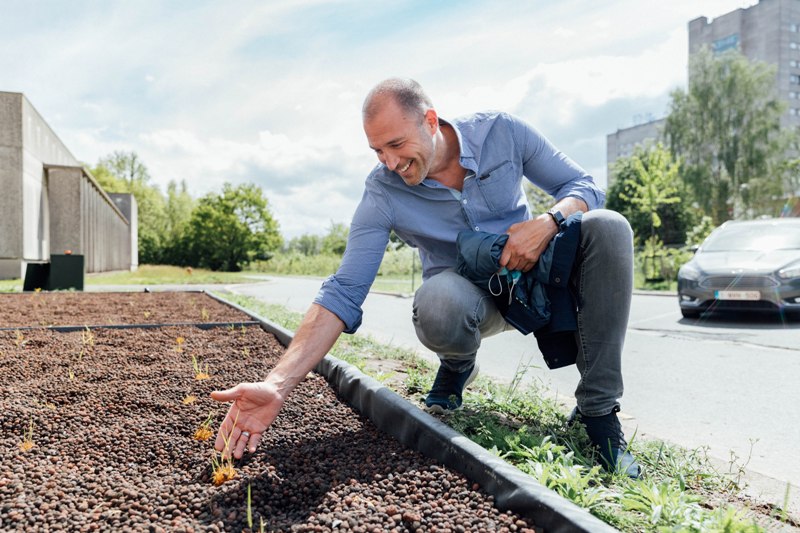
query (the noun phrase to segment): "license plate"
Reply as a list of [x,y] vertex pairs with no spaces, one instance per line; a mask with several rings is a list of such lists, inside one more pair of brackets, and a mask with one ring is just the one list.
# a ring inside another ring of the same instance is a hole
[[759,291],[715,291],[715,298],[719,300],[749,300],[751,301],[760,300],[761,296]]

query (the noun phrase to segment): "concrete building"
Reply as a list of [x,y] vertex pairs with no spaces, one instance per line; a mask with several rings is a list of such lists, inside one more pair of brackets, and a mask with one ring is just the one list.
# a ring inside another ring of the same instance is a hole
[[715,53],[721,53],[731,49],[737,50],[752,61],[761,61],[776,66],[777,72],[775,86],[780,97],[789,105],[782,119],[782,127],[797,127],[800,123],[800,0],[761,0],[756,4],[747,8],[741,8],[717,17],[710,22],[704,15],[689,22],[689,55],[706,45]]
[[[692,20],[688,24],[689,56],[705,45],[717,54],[733,49],[737,50],[750,60],[762,61],[776,66],[777,72],[775,83],[779,95],[789,106],[782,118],[782,127],[800,127],[800,0],[762,0],[749,8],[740,8],[710,20],[705,15]],[[658,139],[658,127],[663,125],[664,119],[620,130],[607,136],[607,165],[609,186],[613,181],[611,170],[616,159],[630,155],[618,147],[625,145],[633,146]]]
[[22,93],[0,92],[0,229],[0,279],[24,278],[27,264],[48,262],[51,254],[60,254],[67,250],[84,256],[85,272],[96,272],[136,268],[138,261],[136,237],[136,202],[129,194],[129,217],[125,215],[70,152]]
[[612,169],[617,159],[631,156],[637,146],[644,145],[649,142],[656,142],[661,136],[666,119],[653,120],[627,128],[619,129],[614,133],[607,135],[607,188],[612,185],[614,178],[614,174]]

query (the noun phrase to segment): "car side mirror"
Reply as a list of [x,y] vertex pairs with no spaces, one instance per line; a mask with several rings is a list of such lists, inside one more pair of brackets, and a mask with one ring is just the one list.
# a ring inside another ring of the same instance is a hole
[[694,254],[699,250],[700,246],[699,244],[695,244],[691,246],[690,245],[689,249],[692,253],[693,254]]

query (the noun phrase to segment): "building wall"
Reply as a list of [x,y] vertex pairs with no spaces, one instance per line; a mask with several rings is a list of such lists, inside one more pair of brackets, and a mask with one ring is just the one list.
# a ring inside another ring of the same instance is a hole
[[607,135],[607,188],[610,188],[615,179],[613,168],[617,159],[631,156],[637,146],[644,146],[648,143],[653,143],[661,138],[662,132],[666,119],[659,119],[634,126],[629,128],[619,129],[614,133]]
[[689,22],[689,49],[690,55],[706,45],[717,54],[730,49],[736,49],[749,59],[761,61],[774,65],[777,69],[775,85],[779,97],[788,104],[788,108],[782,118],[782,127],[800,127],[800,0],[760,0],[758,4],[719,16],[710,21],[706,16],[700,17]]
[[48,261],[51,253],[62,253],[66,250],[85,255],[86,272],[93,272],[131,268],[131,226],[115,204],[84,169],[22,93],[0,92],[0,191],[0,272],[0,279],[24,277],[26,263]]

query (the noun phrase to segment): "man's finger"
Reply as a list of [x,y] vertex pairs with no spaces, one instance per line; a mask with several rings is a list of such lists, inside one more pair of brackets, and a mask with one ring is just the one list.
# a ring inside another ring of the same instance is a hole
[[209,396],[214,400],[222,402],[234,401],[239,398],[241,394],[238,389],[238,385],[232,388],[221,391],[212,391]]

